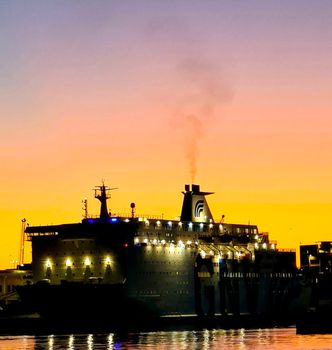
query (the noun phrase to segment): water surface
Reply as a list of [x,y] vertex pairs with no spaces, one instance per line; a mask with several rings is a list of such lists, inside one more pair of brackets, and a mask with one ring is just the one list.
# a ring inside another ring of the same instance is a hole
[[245,350],[253,349],[258,350],[268,349],[275,350],[323,350],[332,349],[332,335],[297,335],[294,327],[289,328],[257,329],[247,330],[243,329],[233,330],[210,330],[188,331],[168,331],[128,333],[90,334],[57,335],[37,336],[0,336],[0,350],[21,349],[27,350],[38,349],[46,349],[50,350],[61,349],[148,349],[171,350],[176,349],[180,350],[195,349],[199,350],[208,349]]

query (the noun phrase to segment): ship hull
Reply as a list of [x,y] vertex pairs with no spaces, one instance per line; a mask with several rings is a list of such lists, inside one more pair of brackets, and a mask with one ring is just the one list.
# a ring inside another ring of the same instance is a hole
[[35,311],[45,318],[56,318],[63,319],[70,318],[83,319],[96,318],[101,319],[124,320],[129,317],[137,319],[154,318],[159,316],[159,312],[148,303],[144,304],[138,300],[133,299],[125,296],[123,285],[93,285],[77,283],[66,283],[66,285],[31,285],[18,287],[18,292],[23,304],[28,305],[30,309]]

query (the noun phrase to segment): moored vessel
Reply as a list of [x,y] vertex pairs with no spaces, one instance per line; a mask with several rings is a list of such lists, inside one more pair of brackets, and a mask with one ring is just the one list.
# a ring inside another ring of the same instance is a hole
[[295,251],[279,251],[275,243],[269,240],[268,234],[260,233],[256,225],[215,222],[205,197],[211,192],[202,192],[199,185],[185,185],[181,215],[179,220],[167,220],[160,218],[139,217],[135,215],[135,205],[131,203],[132,213],[127,216],[110,215],[107,209],[110,188],[104,185],[96,187],[95,197],[102,203],[99,218],[84,218],[81,223],[26,227],[26,235],[32,244],[32,283],[18,288],[22,300],[45,317],[91,317],[121,319],[171,318],[224,317],[255,316],[273,319],[287,317],[291,309],[296,272]]

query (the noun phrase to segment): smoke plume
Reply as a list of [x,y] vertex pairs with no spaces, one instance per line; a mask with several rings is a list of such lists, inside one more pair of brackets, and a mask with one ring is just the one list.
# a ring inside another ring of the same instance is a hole
[[147,24],[146,31],[146,36],[151,46],[151,52],[159,52],[159,62],[160,66],[168,67],[168,82],[165,82],[165,86],[171,86],[171,90],[166,91],[167,98],[171,99],[168,105],[172,112],[170,123],[171,128],[181,136],[182,141],[189,167],[192,182],[194,182],[197,174],[199,154],[202,140],[207,136],[208,129],[213,127],[214,120],[220,116],[220,105],[232,99],[232,91],[221,69],[220,63],[224,61],[222,52],[215,53],[211,52],[211,45],[206,45],[208,39],[198,30],[199,26],[193,27],[181,17],[162,15],[150,19]]
[[232,98],[232,93],[230,88],[221,77],[220,68],[209,63],[201,58],[194,58],[190,58],[182,61],[176,68],[178,77],[181,81],[181,85],[184,86],[177,99],[174,115],[174,119],[172,123],[181,134],[184,144],[185,154],[188,161],[190,174],[192,183],[194,182],[197,174],[199,154],[201,142],[207,135],[207,130],[213,127],[213,123],[216,117],[220,115],[220,106]]

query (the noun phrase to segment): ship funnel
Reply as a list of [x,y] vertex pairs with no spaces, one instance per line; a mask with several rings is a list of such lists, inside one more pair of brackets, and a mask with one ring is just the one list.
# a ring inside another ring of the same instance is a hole
[[181,215],[181,221],[198,222],[214,222],[213,218],[205,197],[206,195],[213,194],[213,192],[200,192],[200,186],[193,183],[190,190],[190,185],[186,184],[185,187],[185,191],[183,192],[184,196]]

